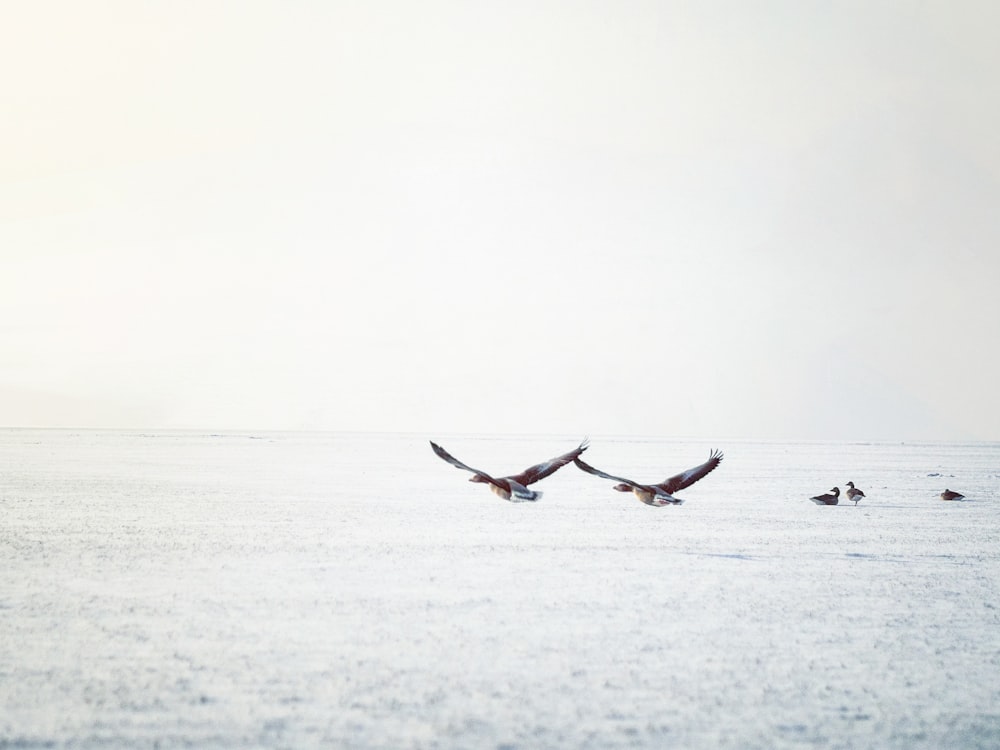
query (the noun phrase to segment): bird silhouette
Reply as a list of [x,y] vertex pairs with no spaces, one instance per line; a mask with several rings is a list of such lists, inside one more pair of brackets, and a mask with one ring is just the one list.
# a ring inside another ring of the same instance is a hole
[[853,501],[855,505],[862,499],[866,497],[864,492],[856,488],[853,482],[849,481],[846,486],[848,487],[846,494],[847,499]]
[[618,482],[612,489],[622,492],[632,492],[639,500],[648,505],[660,507],[667,505],[678,505],[684,502],[683,499],[675,497],[673,493],[683,490],[703,478],[717,467],[723,459],[723,453],[713,450],[706,462],[676,475],[659,484],[641,484],[632,480],[606,473],[576,458],[573,462],[583,471],[603,478]]
[[505,500],[512,502],[537,501],[543,494],[539,491],[528,490],[528,486],[548,476],[575,459],[588,447],[588,440],[584,439],[576,449],[562,455],[530,467],[518,474],[502,477],[494,477],[483,471],[470,467],[452,456],[443,447],[429,440],[434,453],[450,464],[473,474],[469,481],[489,484],[492,491]]
[[829,493],[812,497],[811,500],[818,505],[837,505],[840,492],[839,487],[834,487]]

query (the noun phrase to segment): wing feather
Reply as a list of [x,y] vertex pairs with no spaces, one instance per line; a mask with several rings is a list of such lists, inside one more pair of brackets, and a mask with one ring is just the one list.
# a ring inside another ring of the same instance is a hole
[[447,462],[458,468],[468,471],[483,478],[488,482],[503,489],[507,489],[502,483],[488,474],[482,471],[469,466],[460,461],[447,452],[444,448],[436,444],[432,441],[429,441],[434,453]]
[[608,474],[584,462],[577,457],[574,461],[578,468],[588,473],[607,479],[623,483],[635,488],[642,488],[643,486],[631,480],[613,475]]
[[575,459],[589,447],[589,441],[585,438],[577,448],[567,453],[531,467],[518,474],[506,478],[516,481],[525,486],[529,485],[551,475],[556,471]]
[[717,467],[723,459],[723,454],[719,451],[713,449],[708,460],[700,465],[676,475],[655,486],[668,494],[672,494],[688,487],[703,478]]

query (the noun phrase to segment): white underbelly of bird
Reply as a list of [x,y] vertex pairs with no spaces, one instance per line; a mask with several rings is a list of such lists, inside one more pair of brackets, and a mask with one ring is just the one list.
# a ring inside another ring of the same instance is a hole
[[542,491],[533,491],[524,486],[514,482],[507,480],[507,482],[510,486],[510,492],[494,485],[490,485],[490,490],[500,497],[511,502],[533,502],[538,500],[542,495]]

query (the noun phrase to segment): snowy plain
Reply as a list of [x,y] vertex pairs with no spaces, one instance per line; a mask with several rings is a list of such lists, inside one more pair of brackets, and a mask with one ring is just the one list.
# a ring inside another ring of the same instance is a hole
[[[503,475],[572,449],[583,436],[487,436],[0,430],[0,748],[68,747],[371,748],[1000,748],[1000,444],[798,443],[593,437],[585,460],[607,471],[650,483],[702,462],[713,447],[726,453],[720,468],[681,494],[683,506],[650,508],[571,465],[535,486],[545,492],[539,503],[506,503],[430,452],[430,438],[470,465]],[[859,506],[817,507],[807,499],[852,479],[868,496]],[[947,504],[936,497],[946,487],[963,492],[968,500]]]

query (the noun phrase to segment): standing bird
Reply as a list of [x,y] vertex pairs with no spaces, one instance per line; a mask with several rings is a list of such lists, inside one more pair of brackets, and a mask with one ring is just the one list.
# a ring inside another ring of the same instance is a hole
[[951,489],[947,489],[940,494],[940,498],[945,501],[955,501],[964,499],[964,495],[950,490]]
[[828,493],[810,498],[816,505],[837,505],[840,492],[839,487],[835,487]]
[[440,446],[430,441],[431,446],[436,455],[456,467],[474,473],[468,481],[489,484],[490,490],[505,500],[512,502],[536,501],[542,496],[542,492],[529,490],[527,486],[548,476],[575,459],[588,447],[588,440],[584,439],[578,447],[572,451],[529,468],[518,474],[499,478],[495,478],[487,473],[471,467],[456,459]]
[[603,478],[618,482],[612,489],[622,492],[632,492],[642,502],[648,505],[660,507],[670,504],[680,505],[684,500],[673,496],[673,493],[685,489],[704,477],[716,468],[724,457],[721,452],[713,450],[708,460],[700,465],[676,475],[657,485],[643,485],[628,479],[608,474],[589,465],[577,458],[573,462],[583,471]]
[[853,501],[856,507],[859,501],[865,497],[865,493],[859,489],[857,489],[852,481],[847,482],[848,489],[846,495],[847,499]]

